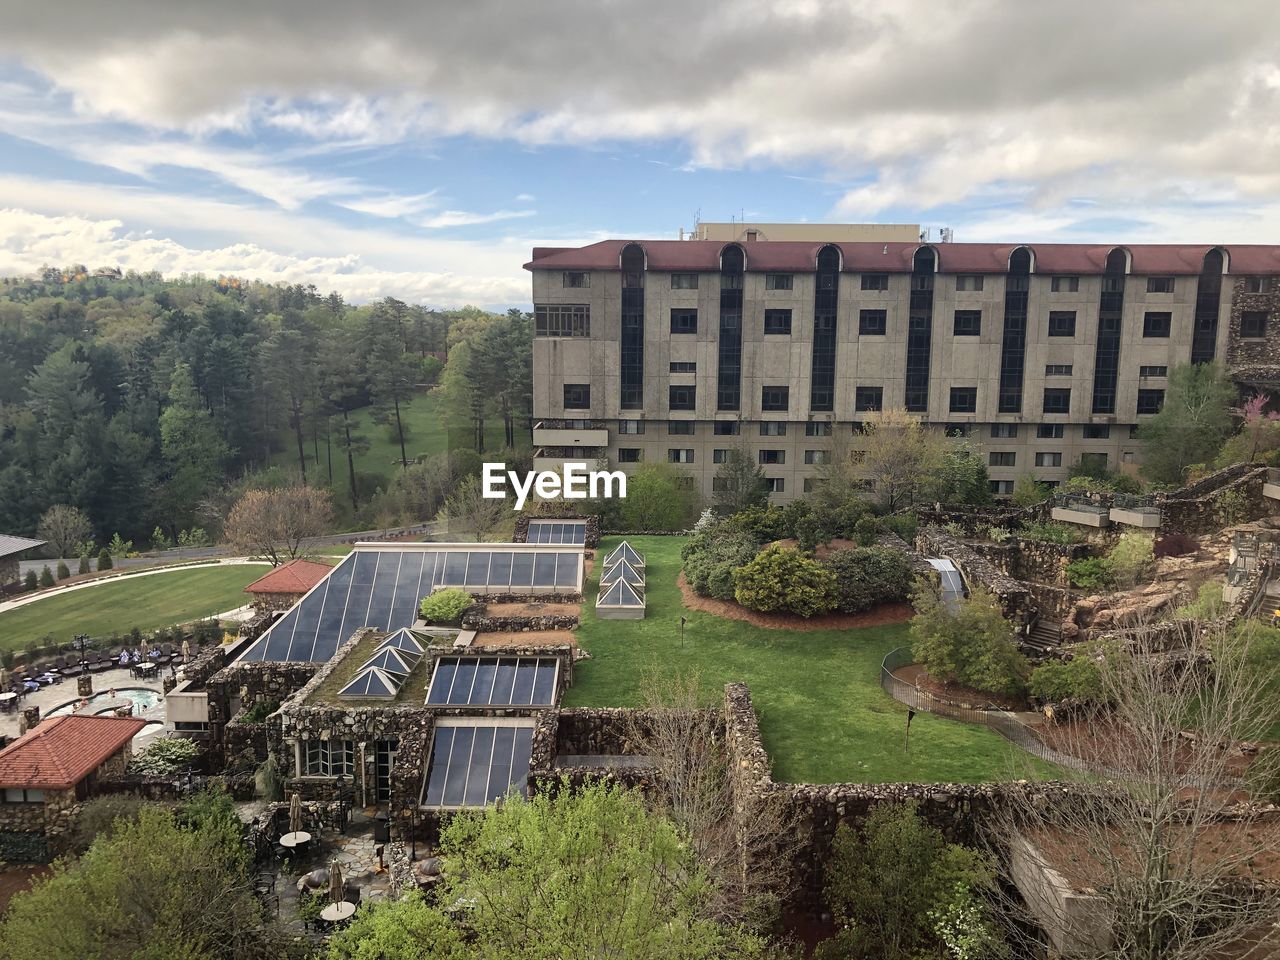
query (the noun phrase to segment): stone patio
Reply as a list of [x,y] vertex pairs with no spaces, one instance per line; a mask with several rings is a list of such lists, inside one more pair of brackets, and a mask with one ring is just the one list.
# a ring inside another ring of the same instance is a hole
[[[160,697],[157,705],[136,714],[140,719],[160,721],[158,725],[149,725],[134,738],[134,752],[164,730],[165,708],[159,677],[153,680],[140,680],[131,676],[128,669],[113,669],[91,675],[94,694],[126,689],[145,689],[153,691]],[[0,715],[0,736],[17,737],[22,709],[39,705],[42,720],[51,711],[69,702],[80,700],[77,691],[77,678],[68,678],[33,692],[23,698],[19,709]],[[93,714],[131,704],[126,697],[109,698],[105,696],[94,701],[88,709]]]

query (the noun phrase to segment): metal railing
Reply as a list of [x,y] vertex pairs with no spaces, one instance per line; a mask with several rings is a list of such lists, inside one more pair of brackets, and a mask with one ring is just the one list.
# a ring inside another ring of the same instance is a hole
[[1053,506],[1061,508],[1102,515],[1108,515],[1110,507],[1109,503],[1101,502],[1086,495],[1059,493],[1054,495]]
[[1159,513],[1160,509],[1154,497],[1141,495],[1116,493],[1113,497],[1113,507],[1140,513]]

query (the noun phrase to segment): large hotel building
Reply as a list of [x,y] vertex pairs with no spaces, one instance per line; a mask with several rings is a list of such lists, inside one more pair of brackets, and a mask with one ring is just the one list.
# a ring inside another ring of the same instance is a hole
[[534,441],[540,468],[566,460],[594,460],[626,470],[646,461],[676,464],[710,497],[719,463],[731,447],[742,447],[761,465],[777,501],[802,495],[840,444],[856,449],[861,420],[871,411],[899,407],[968,442],[988,466],[993,493],[1006,495],[1023,472],[1054,485],[1081,459],[1133,471],[1142,458],[1136,428],[1162,406],[1172,366],[1218,360],[1240,384],[1274,388],[1280,380],[1280,246],[922,243],[911,225],[701,225],[692,240],[608,240],[577,248],[535,248],[530,263],[536,319],[534,347]]

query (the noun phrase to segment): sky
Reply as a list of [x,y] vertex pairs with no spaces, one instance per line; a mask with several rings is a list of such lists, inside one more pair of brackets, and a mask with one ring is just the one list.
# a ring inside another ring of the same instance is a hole
[[530,247],[578,245],[607,237],[672,239],[701,220],[890,222],[952,227],[956,241],[1280,243],[1280,5],[1273,0],[1100,2],[787,0],[718,2],[587,0],[385,0],[166,0],[62,0],[56,3],[0,0],[0,275],[31,274],[47,263],[306,282],[358,302],[387,295],[435,306],[528,307]]

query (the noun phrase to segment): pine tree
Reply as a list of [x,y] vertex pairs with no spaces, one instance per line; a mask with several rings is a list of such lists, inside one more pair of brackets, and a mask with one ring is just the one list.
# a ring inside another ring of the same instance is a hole
[[55,585],[55,578],[49,566],[45,565],[42,570],[39,579],[39,584],[41,588],[48,588]]

